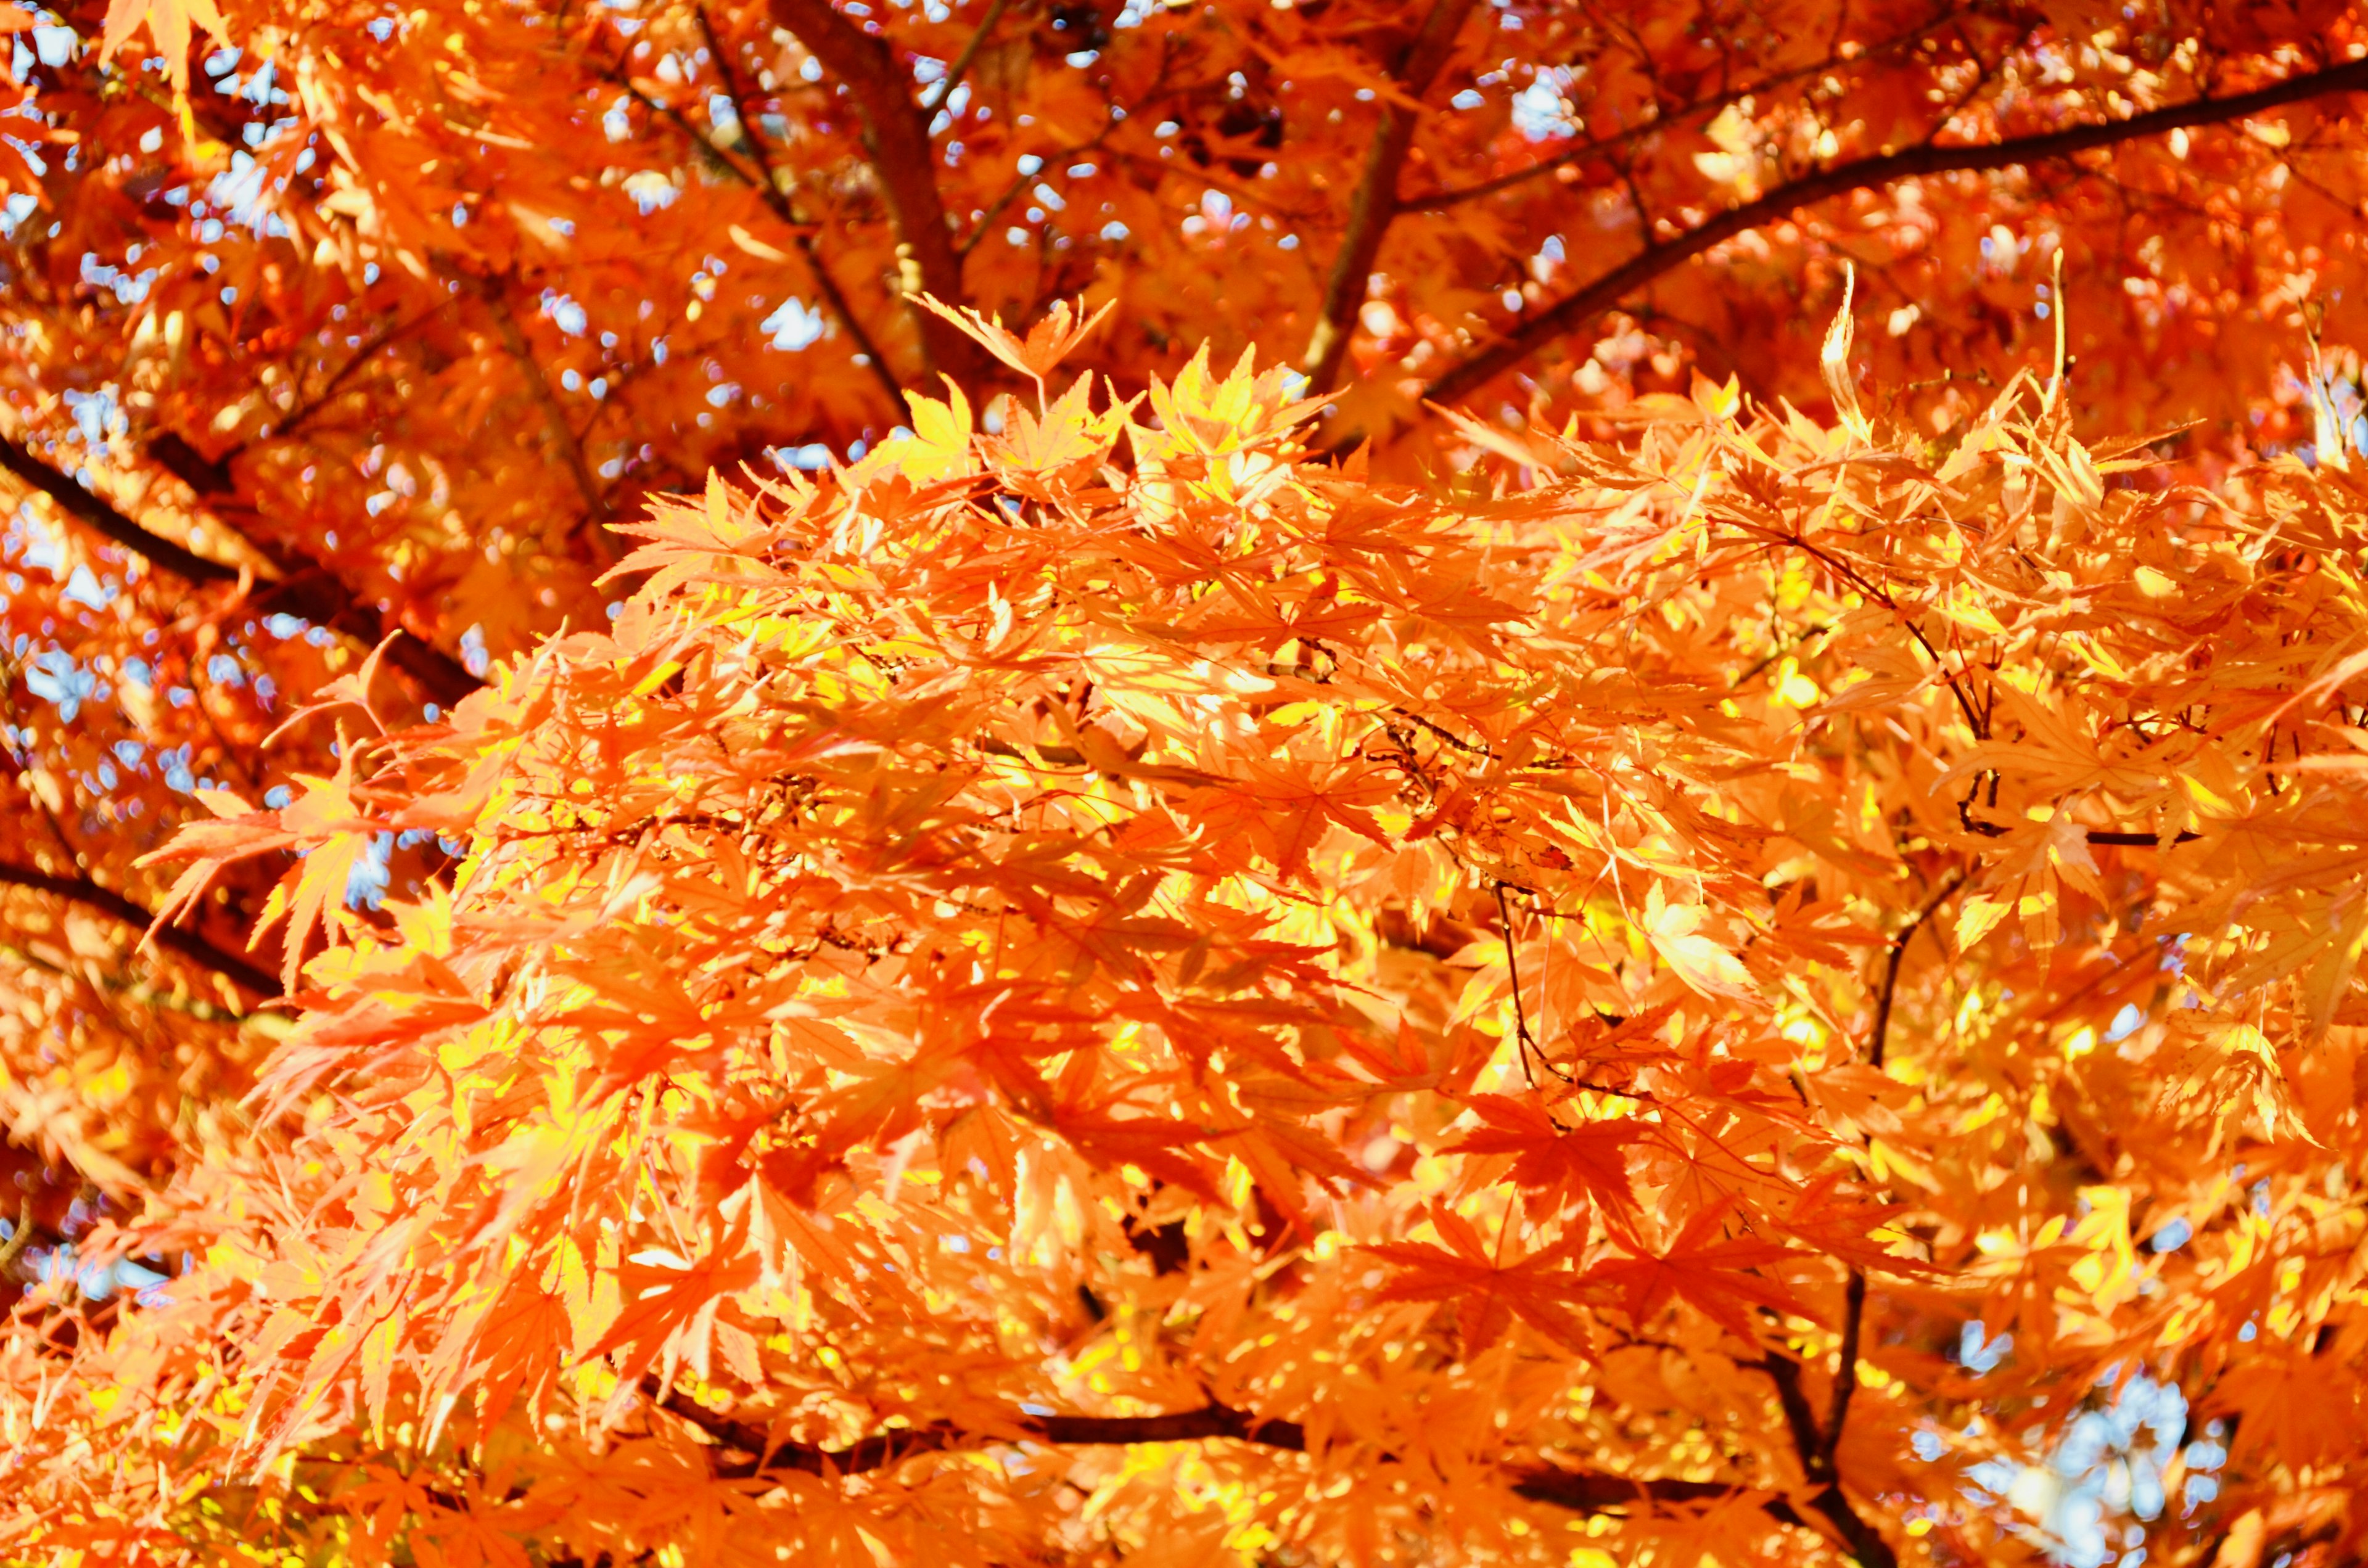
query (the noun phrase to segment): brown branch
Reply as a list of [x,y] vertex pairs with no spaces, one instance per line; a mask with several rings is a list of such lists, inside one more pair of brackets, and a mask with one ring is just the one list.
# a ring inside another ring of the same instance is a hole
[[[71,902],[145,934],[154,923],[154,914],[130,899],[84,877],[63,877],[0,862],[0,884],[36,891]],[[262,996],[278,996],[283,989],[279,982],[247,960],[223,950],[193,931],[169,925],[154,929],[154,944]]]
[[[893,369],[823,260],[812,229],[781,187],[777,168],[756,118],[749,113],[749,98],[703,4],[696,12],[721,81],[760,175],[753,175],[735,159],[723,156],[711,136],[700,136],[681,113],[670,106],[655,105],[687,135],[716,154],[724,167],[755,190],[762,203],[786,229],[796,250],[805,263],[825,306],[837,321],[887,398],[891,409],[899,419],[905,414],[905,390]],[[646,104],[653,103],[627,79],[627,89]]]
[[[0,467],[50,497],[70,517],[157,567],[196,585],[239,582],[240,569],[201,555],[151,530],[105,499],[82,487],[11,440],[0,439]],[[239,535],[282,576],[268,585],[252,601],[263,614],[283,610],[347,635],[365,647],[375,647],[389,635],[385,615],[316,562]],[[406,631],[389,647],[387,660],[411,676],[432,700],[449,708],[483,685],[460,664],[426,641]],[[226,497],[192,483],[200,501],[218,510]]]
[[2226,97],[2208,97],[2110,121],[1979,145],[1921,145],[1896,153],[1858,159],[1793,180],[1670,239],[1648,243],[1635,256],[1531,317],[1515,333],[1462,361],[1423,390],[1424,400],[1443,403],[1463,396],[1676,267],[1744,233],[1830,197],[1920,176],[1988,170],[2066,157],[2180,129],[2226,122],[2317,97],[2368,90],[2368,59],[2300,74],[2253,91]]
[[[723,1447],[750,1456],[714,1466],[716,1475],[745,1480],[773,1470],[840,1476],[885,1469],[908,1458],[1026,1441],[1064,1447],[1230,1439],[1288,1452],[1304,1452],[1305,1430],[1299,1422],[1255,1418],[1244,1412],[1215,1403],[1198,1410],[1131,1417],[1015,1415],[994,1431],[965,1429],[943,1423],[875,1435],[835,1450],[797,1443],[775,1444],[764,1428],[717,1415],[676,1392],[659,1401],[659,1407],[697,1427]],[[1751,1490],[1733,1483],[1640,1477],[1536,1465],[1518,1470],[1512,1490],[1521,1497],[1581,1512],[1598,1513],[1634,1506],[1720,1501]],[[1802,1518],[1782,1499],[1771,1497],[1762,1506],[1785,1523],[1799,1524]]]
[[0,439],[0,466],[28,485],[49,496],[63,512],[120,547],[191,584],[235,582],[241,574],[236,567],[199,555],[183,545],[154,533],[12,441]]
[[961,52],[951,63],[946,74],[923,98],[922,108],[933,115],[943,108],[964,79],[992,30],[1007,7],[1009,0],[992,0],[986,13]]
[[872,36],[825,0],[768,0],[771,17],[840,81],[852,98],[861,125],[863,142],[901,243],[899,290],[907,300],[929,369],[975,384],[982,366],[971,342],[951,323],[920,306],[916,296],[927,292],[951,306],[966,300],[960,259],[954,251],[942,199],[933,176],[937,160],[928,128],[932,115],[916,106],[909,93],[910,79],[884,39]]
[[1897,1568],[1898,1558],[1887,1540],[1861,1517],[1841,1488],[1835,1460],[1836,1432],[1821,1433],[1802,1388],[1800,1364],[1771,1351],[1756,1364],[1775,1384],[1782,1412],[1806,1480],[1819,1487],[1807,1505],[1826,1518],[1861,1568]]
[[606,521],[612,515],[608,500],[588,465],[576,434],[503,293],[499,279],[474,279],[479,293],[495,322],[506,349],[525,376],[529,391],[542,414],[546,428],[586,507],[589,518],[596,523]]
[[1884,1066],[1887,1049],[1887,1037],[1905,952],[1911,941],[1941,906],[1964,881],[1967,872],[1961,869],[1948,875],[1918,908],[1891,943],[1884,978],[1878,991],[1876,1010],[1871,1032],[1868,1057],[1870,1064],[1879,1070]]
[[[2161,841],[2158,835],[2127,830],[2089,829],[2085,832],[2085,841],[2093,846],[2132,847],[2157,847]],[[2000,824],[1973,818],[1968,811],[1961,812],[1962,822],[1968,830],[1983,836],[1998,837],[2007,835],[2011,830]],[[2192,830],[2181,830],[2171,838],[2174,845],[2196,841],[2203,835]]]
[[[1765,1359],[1809,1479],[1827,1483],[1827,1492],[1812,1501],[1845,1536],[1864,1564],[1873,1562],[1866,1542],[1887,1555],[1889,1549],[1859,1517],[1839,1492],[1837,1457],[1858,1382],[1858,1362],[1868,1290],[1866,1271],[1854,1266],[1849,1269],[1836,1367],[1826,1421],[1821,1431],[1801,1391],[1798,1366],[1771,1354]],[[1869,1049],[1870,1065],[1882,1068],[1905,953],[1916,936],[1967,877],[1962,867],[1942,880],[1892,940],[1877,1000]]]
[[1474,0],[1435,0],[1417,32],[1402,44],[1388,66],[1408,102],[1386,102],[1351,207],[1347,227],[1328,278],[1325,298],[1300,367],[1317,393],[1332,391],[1345,359],[1379,249],[1398,210],[1396,193],[1399,176],[1409,153],[1418,112],[1413,105],[1434,82],[1451,54],[1456,38],[1472,9]]

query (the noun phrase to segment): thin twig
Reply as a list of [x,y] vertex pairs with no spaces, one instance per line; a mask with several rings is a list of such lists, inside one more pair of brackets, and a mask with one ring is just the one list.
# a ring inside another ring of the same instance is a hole
[[612,514],[606,496],[591,471],[573,427],[531,347],[508,305],[497,280],[481,280],[477,289],[495,324],[506,348],[524,374],[529,392],[541,412],[548,433],[595,523],[605,522]]
[[988,36],[1008,6],[1009,0],[992,0],[990,6],[963,49],[939,83],[923,97],[921,108],[933,116],[946,104],[969,72]]

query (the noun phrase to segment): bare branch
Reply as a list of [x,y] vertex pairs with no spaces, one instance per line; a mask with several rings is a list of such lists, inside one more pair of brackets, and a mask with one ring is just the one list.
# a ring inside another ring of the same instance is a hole
[[[1386,103],[1351,207],[1347,227],[1327,282],[1325,297],[1301,366],[1315,392],[1332,390],[1346,356],[1374,263],[1385,234],[1397,211],[1396,192],[1400,174],[1410,150],[1418,112],[1406,103]],[[1409,100],[1418,99],[1440,74],[1474,0],[1435,0],[1417,32],[1402,45],[1388,65]]]
[[1518,331],[1463,360],[1424,389],[1424,400],[1444,403],[1465,395],[1676,267],[1744,233],[1830,197],[1920,176],[1995,169],[2056,159],[2191,127],[2224,123],[2315,97],[2368,90],[2368,59],[2321,71],[2301,74],[2247,94],[2204,97],[2115,120],[1978,145],[1921,145],[1896,153],[1858,159],[1793,180],[1669,239],[1649,243],[1635,256],[1528,319]]
[[910,77],[885,40],[872,35],[825,0],[770,0],[770,14],[846,86],[861,122],[863,142],[900,240],[900,290],[907,298],[929,369],[975,382],[981,364],[971,342],[949,322],[920,307],[915,297],[925,291],[951,305],[966,300],[960,259],[954,251],[942,199],[935,180],[936,155],[928,131],[930,113],[918,108],[910,95]]

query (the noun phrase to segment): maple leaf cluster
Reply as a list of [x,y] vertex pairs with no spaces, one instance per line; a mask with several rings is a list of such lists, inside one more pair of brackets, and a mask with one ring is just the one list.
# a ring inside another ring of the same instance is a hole
[[285,5],[264,0],[0,6],[0,463],[11,511],[0,531],[0,1557],[46,1564],[1142,1563],[1926,1562],[2328,1568],[2368,1555],[2360,1199],[2368,609],[2362,607],[2362,8],[2347,0],[707,0]]
[[[252,858],[277,863],[295,1021],[262,1066],[245,1152],[179,1169],[140,1216],[95,1228],[83,1256],[177,1256],[169,1280],[97,1312],[62,1280],[28,1292],[6,1348],[16,1551],[205,1562],[264,1549],[348,1562],[910,1561],[1582,1559],[2015,1559],[2045,1537],[1995,1494],[2133,1372],[2180,1385],[2228,1437],[2204,1513],[2140,1509],[2191,1556],[2234,1526],[2351,1540],[2363,1322],[2357,1201],[2362,707],[2359,480],[2285,460],[2226,494],[2116,485],[2145,460],[2076,438],[2058,388],[2026,378],[1939,448],[1857,408],[1833,427],[1713,384],[1643,403],[1628,444],[1528,437],[1532,484],[1402,489],[1311,456],[1297,375],[1201,360],[1134,400],[1076,381],[1038,405],[916,400],[912,436],[818,477],[709,486],[628,526],[638,587],[607,629],[556,637],[433,722],[401,722],[374,658],[301,717],[340,734],[338,770],[274,809],[218,793],[168,847],[182,900]],[[435,835],[455,863],[371,915],[342,898],[359,857],[386,835]],[[982,322],[966,330],[1044,377],[1067,320],[1023,343]]]

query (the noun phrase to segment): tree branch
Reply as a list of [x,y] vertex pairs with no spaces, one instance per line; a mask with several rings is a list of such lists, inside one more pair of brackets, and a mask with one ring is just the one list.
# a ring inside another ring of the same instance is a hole
[[[717,1415],[676,1392],[659,1401],[659,1407],[692,1425],[724,1447],[750,1457],[716,1465],[718,1476],[744,1480],[773,1470],[840,1476],[880,1470],[921,1454],[969,1450],[1023,1440],[1062,1447],[1229,1439],[1289,1452],[1305,1451],[1305,1428],[1294,1421],[1255,1419],[1247,1413],[1214,1403],[1199,1410],[1132,1417],[1016,1415],[993,1431],[965,1429],[943,1423],[877,1435],[834,1450],[803,1444],[774,1444],[764,1428]],[[1641,1477],[1537,1465],[1516,1470],[1513,1492],[1519,1496],[1579,1512],[1599,1513],[1643,1506],[1716,1502],[1753,1490],[1733,1483]],[[1770,1496],[1761,1505],[1770,1516],[1789,1525],[1805,1522],[1783,1498]]]
[[2226,122],[2317,97],[2368,90],[2368,59],[2300,74],[2248,93],[2200,98],[2114,120],[1977,145],[1927,145],[1851,161],[1793,181],[1669,239],[1649,243],[1636,256],[1531,317],[1516,332],[1463,360],[1423,389],[1424,400],[1443,403],[1463,396],[1676,267],[1749,230],[1834,196],[1918,176],[1987,170],[2065,157],[2180,129]]
[[[1410,150],[1418,110],[1409,104],[1387,101],[1373,139],[1316,323],[1300,365],[1315,393],[1332,390],[1348,350],[1379,248],[1398,210],[1396,192],[1400,174]],[[1444,66],[1474,0],[1435,0],[1418,31],[1399,47],[1388,67],[1409,100],[1420,99]]]
[[28,485],[49,496],[63,512],[120,547],[191,584],[236,582],[241,574],[236,567],[199,555],[187,547],[147,529],[121,511],[10,440],[0,440],[0,466]]
[[[197,585],[239,582],[240,569],[201,555],[151,530],[100,496],[82,487],[14,442],[0,438],[0,467],[52,500],[69,517],[152,564]],[[375,647],[388,636],[385,616],[318,562],[239,536],[282,575],[256,597],[255,606],[267,613],[281,610],[348,635],[366,647]],[[431,699],[450,708],[483,685],[460,664],[427,642],[406,631],[389,647],[388,661],[412,677]],[[176,472],[199,492],[199,501],[217,510],[222,496],[195,477]]]
[[[154,923],[154,914],[134,902],[84,877],[63,877],[0,862],[0,884],[36,891],[71,902],[145,934]],[[279,982],[248,960],[218,948],[194,931],[169,925],[154,929],[154,944],[264,997],[278,996],[283,989]]]
[[[1968,873],[1961,868],[1946,877],[1913,915],[1890,945],[1884,978],[1878,991],[1876,1010],[1871,1031],[1868,1056],[1870,1065],[1879,1069],[1884,1065],[1889,1027],[1905,953],[1912,939],[1941,905],[1964,882]],[[2152,837],[2143,841],[2152,845]]]
[[916,297],[925,291],[951,306],[966,300],[960,260],[954,251],[940,192],[933,177],[937,160],[928,130],[931,114],[916,106],[909,93],[910,80],[884,39],[874,37],[824,0],[769,0],[770,15],[845,85],[858,111],[864,145],[900,240],[900,290],[907,301],[929,369],[952,375],[958,381],[975,382],[981,367],[972,344],[953,324],[920,306]]
[[476,290],[495,322],[506,349],[523,373],[529,392],[542,415],[547,430],[586,507],[589,518],[598,525],[612,515],[605,494],[589,467],[574,428],[504,295],[499,278],[475,278]]
[[1861,1568],[1897,1568],[1897,1556],[1889,1544],[1858,1512],[1841,1489],[1834,1454],[1839,1428],[1821,1434],[1801,1385],[1801,1369],[1798,1363],[1770,1350],[1758,1364],[1774,1382],[1790,1435],[1803,1466],[1804,1478],[1820,1488],[1807,1505],[1827,1520]]
[[992,30],[1007,7],[1009,0],[992,0],[986,13],[961,52],[951,63],[946,74],[923,98],[921,108],[932,115],[942,108],[965,77]]
[[[889,363],[823,260],[812,231],[780,185],[776,167],[757,120],[749,112],[749,101],[731,58],[702,5],[696,10],[701,30],[736,119],[762,177],[754,177],[733,158],[720,160],[735,176],[751,185],[765,206],[788,230],[791,243],[808,267],[825,308],[835,316],[885,394],[893,415],[901,419],[906,412],[904,389]],[[712,149],[712,139],[700,137],[682,114],[669,106],[659,106],[686,135]],[[628,90],[643,97],[627,77]]]
[[[1836,1371],[1827,1416],[1819,1448],[1830,1471],[1858,1383],[1857,1367],[1868,1287],[1865,1271],[1854,1266],[1849,1269]],[[1905,954],[1913,939],[1942,904],[1964,881],[1969,872],[1962,867],[1944,878],[1892,940],[1879,989],[1868,1051],[1869,1063],[1880,1071],[1885,1061],[1888,1035]]]

